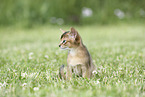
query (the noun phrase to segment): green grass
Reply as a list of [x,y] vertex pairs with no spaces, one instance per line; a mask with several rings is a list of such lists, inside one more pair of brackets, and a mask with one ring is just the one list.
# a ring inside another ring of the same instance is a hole
[[[95,78],[89,79],[78,78],[74,78],[70,81],[66,81],[58,79],[57,76],[59,67],[64,63],[66,66],[67,51],[63,51],[58,48],[59,40],[61,33],[58,26],[51,26],[37,27],[30,29],[19,28],[14,27],[4,28],[0,28],[0,97],[45,97],[43,96],[50,97],[107,97],[145,97],[145,24],[128,25],[130,24],[123,24],[121,25],[116,25],[100,26],[96,25],[92,26],[80,26],[74,27],[79,31],[84,43],[87,47],[91,54],[95,65],[97,68],[97,73]],[[61,27],[65,30],[69,30],[70,27],[64,26],[66,27]]]

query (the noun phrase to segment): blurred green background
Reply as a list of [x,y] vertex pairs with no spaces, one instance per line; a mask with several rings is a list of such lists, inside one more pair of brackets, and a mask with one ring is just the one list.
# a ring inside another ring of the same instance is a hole
[[145,0],[0,0],[0,25],[2,26],[15,25],[17,24],[26,26],[30,27],[35,25],[48,24],[62,25],[75,24],[83,25],[88,24],[106,24],[122,22],[133,22],[131,21],[140,22],[144,22],[145,20]]
[[[92,97],[145,97],[145,49],[145,0],[0,0],[0,97],[69,97]],[[66,81],[58,79],[59,67],[63,64],[67,67],[67,51],[62,51],[58,46],[60,42],[61,31],[59,29],[61,28],[67,31],[73,26],[80,34],[84,43],[88,49],[92,57],[94,65],[97,67],[97,76],[91,79],[75,78],[70,81]]]

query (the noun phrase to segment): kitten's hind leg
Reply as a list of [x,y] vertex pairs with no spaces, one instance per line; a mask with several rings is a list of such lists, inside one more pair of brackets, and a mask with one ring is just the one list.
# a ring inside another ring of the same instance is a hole
[[64,63],[59,69],[59,78],[62,79],[66,79],[66,75],[64,73],[64,66],[65,68]]

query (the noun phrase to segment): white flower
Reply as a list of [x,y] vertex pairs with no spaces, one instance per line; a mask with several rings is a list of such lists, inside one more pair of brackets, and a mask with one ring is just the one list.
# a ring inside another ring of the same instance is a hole
[[6,87],[7,84],[4,80],[4,84],[3,82],[2,86]]
[[97,71],[95,70],[91,73],[96,74],[97,74]]
[[32,59],[33,52],[30,52],[29,55],[29,59]]
[[18,70],[13,69],[13,72],[16,72]]
[[33,58],[29,56],[29,59],[31,59]]
[[30,52],[29,55],[30,56],[34,54],[33,52]]
[[85,6],[82,10],[82,14],[84,17],[88,17],[92,16],[93,12],[91,8],[87,8]]
[[10,71],[10,68],[7,68],[8,71]]
[[25,73],[21,73],[22,78],[23,77],[26,77],[27,75],[26,71]]
[[99,84],[100,82],[99,81],[100,79],[96,81],[94,81],[95,84]]
[[27,85],[27,83],[23,83],[22,85],[23,87]]
[[34,87],[33,90],[35,91],[39,90],[39,87]]
[[101,83],[97,80],[96,84],[97,84]]
[[124,12],[123,11],[119,9],[115,9],[114,13],[119,19],[123,19],[125,16]]
[[48,59],[49,58],[48,55],[44,55],[46,56],[44,57]]
[[47,76],[46,78],[48,81],[49,77],[49,76]]

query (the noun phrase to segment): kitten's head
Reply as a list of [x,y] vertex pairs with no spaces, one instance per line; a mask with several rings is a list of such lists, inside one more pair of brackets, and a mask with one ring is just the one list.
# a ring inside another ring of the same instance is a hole
[[60,43],[59,46],[62,50],[63,49],[69,49],[78,47],[81,43],[82,43],[81,38],[77,31],[73,28],[71,26],[71,31],[65,31],[61,29],[60,29],[63,33],[61,36],[60,40],[62,41]]

